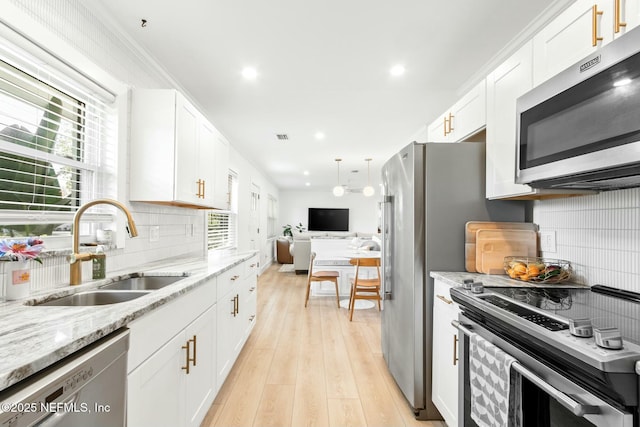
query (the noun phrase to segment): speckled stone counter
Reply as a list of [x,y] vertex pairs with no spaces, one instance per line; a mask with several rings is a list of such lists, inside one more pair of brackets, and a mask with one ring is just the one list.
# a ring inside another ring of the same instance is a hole
[[[201,285],[210,279],[253,257],[256,252],[250,251],[219,259],[150,264],[128,272],[119,272],[109,279],[92,281],[78,286],[60,288],[32,295],[26,300],[0,303],[0,391],[47,367],[91,343],[126,325],[133,320]],[[120,278],[125,278],[135,272],[142,272],[149,275],[166,275],[185,276],[182,280],[133,300],[116,304],[97,306],[37,306],[33,304],[100,287]]]
[[489,275],[477,273],[463,272],[431,272],[429,275],[435,279],[439,279],[453,286],[462,286],[465,279],[472,279],[477,282],[482,282],[485,287],[539,287],[537,288],[547,287],[570,288],[585,287],[585,285],[578,284],[570,282],[566,282],[559,284],[539,284],[531,282],[525,282],[509,278],[507,275]]

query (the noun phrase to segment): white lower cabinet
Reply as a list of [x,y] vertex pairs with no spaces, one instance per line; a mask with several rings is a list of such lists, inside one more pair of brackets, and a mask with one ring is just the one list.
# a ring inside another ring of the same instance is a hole
[[130,346],[128,356],[127,423],[128,427],[165,426],[199,426],[243,347],[255,323],[256,313],[257,275],[258,257],[254,256],[194,289],[130,323]]
[[436,278],[434,290],[435,294],[433,312],[434,319],[433,324],[432,384],[432,401],[438,409],[449,427],[454,427],[458,425],[457,419],[458,409],[458,330],[451,325],[452,320],[457,319],[460,311],[456,303],[451,300],[450,293],[450,286]]
[[257,305],[257,257],[253,257],[242,265],[237,266],[221,275],[218,289],[219,297],[219,309],[217,315],[217,336],[218,342],[216,354],[217,361],[216,378],[219,387],[223,384],[255,324]]
[[216,394],[213,371],[215,359],[214,348],[215,315],[216,307],[212,306],[204,313],[128,375],[127,420],[128,426],[148,426],[161,425],[184,426],[198,426],[204,418]]

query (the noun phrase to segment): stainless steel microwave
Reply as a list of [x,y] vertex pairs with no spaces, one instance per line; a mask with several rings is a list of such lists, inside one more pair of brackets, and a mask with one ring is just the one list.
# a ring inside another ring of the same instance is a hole
[[517,156],[516,183],[530,184],[533,188],[608,190],[636,187],[640,187],[640,27],[631,31],[517,99]]

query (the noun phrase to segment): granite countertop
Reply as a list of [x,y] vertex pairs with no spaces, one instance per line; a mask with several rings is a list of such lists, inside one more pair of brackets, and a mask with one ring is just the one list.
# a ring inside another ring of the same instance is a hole
[[[71,287],[70,286],[37,293],[24,300],[0,303],[0,391],[47,367],[91,343],[126,325],[135,319],[205,283],[210,279],[230,269],[255,255],[255,250],[218,259],[200,260],[187,259],[170,263],[154,263],[128,271],[116,272],[110,279],[98,280]],[[135,272],[143,272],[148,275],[167,275],[184,276],[184,279],[131,301],[108,305],[96,306],[34,306],[33,304],[92,289],[102,286],[120,278],[125,278]]]
[[433,271],[429,273],[432,278],[442,280],[452,286],[462,286],[465,279],[472,279],[477,282],[482,282],[485,287],[528,287],[541,288],[545,287],[568,288],[582,288],[588,286],[571,282],[564,282],[560,284],[542,284],[511,279],[506,275],[490,275],[477,273],[463,272],[445,272]]

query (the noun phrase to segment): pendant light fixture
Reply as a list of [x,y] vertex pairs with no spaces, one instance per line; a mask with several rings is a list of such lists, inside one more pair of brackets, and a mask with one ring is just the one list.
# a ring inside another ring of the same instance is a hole
[[374,195],[375,191],[370,182],[370,164],[371,158],[364,159],[367,163],[367,173],[368,175],[367,186],[364,187],[363,191],[363,195],[366,197],[370,197]]
[[338,180],[337,181],[337,185],[333,188],[333,192],[334,196],[339,197],[343,196],[345,192],[344,188],[340,183],[340,169],[339,165],[342,160],[341,158],[336,158],[335,160],[337,164],[337,176]]

